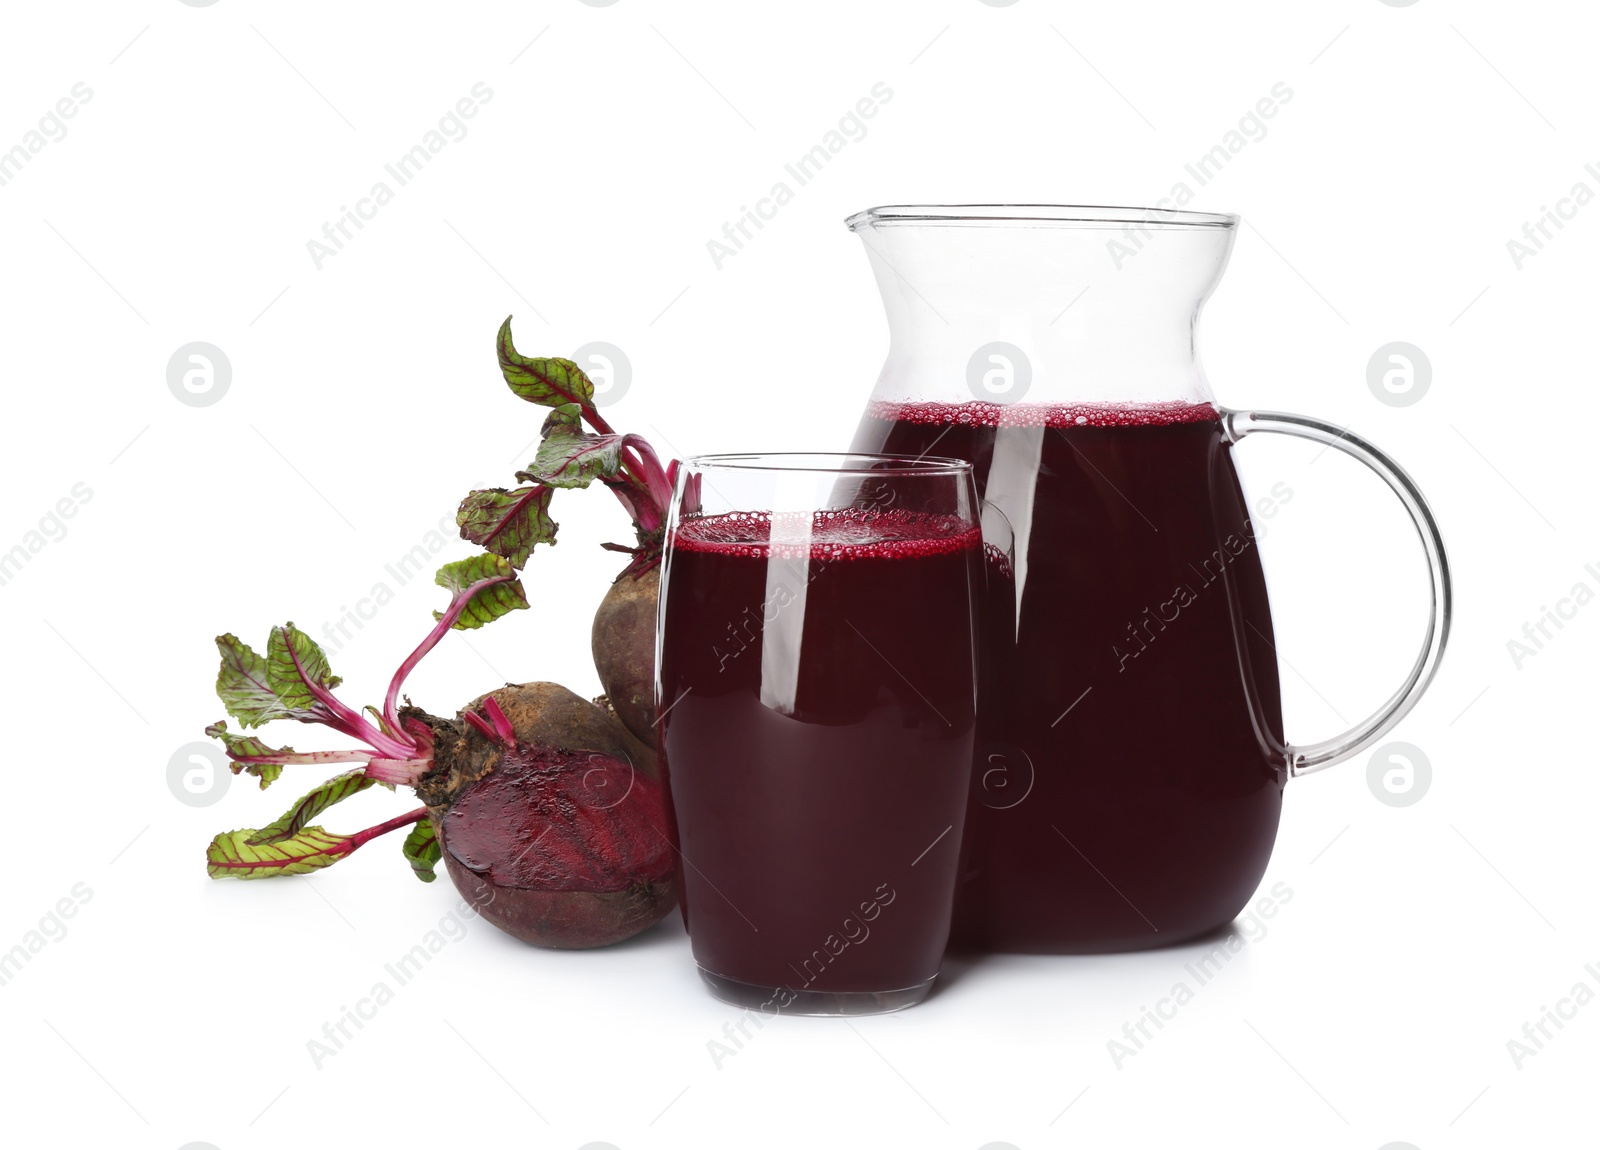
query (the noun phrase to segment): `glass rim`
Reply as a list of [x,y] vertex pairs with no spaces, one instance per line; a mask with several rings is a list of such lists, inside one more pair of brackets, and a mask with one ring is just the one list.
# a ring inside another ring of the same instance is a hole
[[[679,474],[684,475],[691,471],[742,470],[846,475],[955,476],[971,474],[972,467],[968,461],[948,457],[903,455],[888,453],[854,452],[778,452],[774,453],[716,453],[693,456],[683,459]],[[863,461],[854,466],[846,461]]]
[[1232,229],[1240,222],[1240,215],[1233,213],[1211,213],[1178,209],[1125,206],[1012,204],[961,204],[957,205],[887,205],[868,208],[847,218],[844,224],[853,232],[862,228],[889,225],[932,225],[953,224],[1001,227],[1019,225],[1037,226],[1092,227],[1141,225],[1165,228],[1207,228]]

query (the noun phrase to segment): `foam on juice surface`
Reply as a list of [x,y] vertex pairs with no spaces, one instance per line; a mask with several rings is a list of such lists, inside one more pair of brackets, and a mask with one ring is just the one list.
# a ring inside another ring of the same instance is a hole
[[870,417],[888,422],[1006,428],[1011,427],[1127,427],[1175,424],[1217,420],[1220,414],[1212,404],[1183,401],[1155,401],[1120,403],[1000,404],[977,401],[962,403],[873,401],[867,410]]
[[[672,547],[682,550],[754,557],[808,557],[825,560],[866,559],[910,559],[974,549],[982,544],[980,528],[956,516],[894,509],[883,510],[854,508],[803,513],[740,512],[685,518],[679,522],[672,536]],[[773,540],[775,520],[778,539]]]

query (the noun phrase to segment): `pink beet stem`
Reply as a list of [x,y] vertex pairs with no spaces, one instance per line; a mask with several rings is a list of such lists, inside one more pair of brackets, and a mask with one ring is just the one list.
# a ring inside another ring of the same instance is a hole
[[248,764],[270,764],[289,765],[323,763],[366,763],[372,758],[371,750],[354,750],[258,755],[243,755],[226,752],[232,761]]
[[638,453],[642,464],[641,470],[657,509],[663,513],[671,501],[672,483],[663,469],[659,458],[651,445],[641,436],[631,433],[623,437],[624,445],[635,449]]
[[403,815],[397,816],[351,836],[351,851],[369,841],[400,828],[417,823],[427,816],[427,808],[423,806]]
[[428,635],[401,665],[394,675],[387,694],[384,711],[385,718],[395,730],[402,729],[397,714],[397,704],[401,689],[408,675],[453,626],[472,599],[485,588],[516,579],[515,573],[504,576],[497,576],[474,583],[456,596]]
[[432,767],[432,758],[410,759],[397,759],[374,757],[369,761],[365,771],[366,775],[381,782],[402,785],[414,785],[417,780]]
[[307,675],[291,643],[286,643],[286,648],[299,676],[313,696],[328,710],[335,721],[330,724],[363,741],[382,754],[399,758],[409,757],[416,749],[382,733],[359,714],[353,711]]
[[508,749],[515,746],[516,740],[514,730],[510,721],[494,698],[491,696],[486,699],[483,709],[493,723],[501,743]]

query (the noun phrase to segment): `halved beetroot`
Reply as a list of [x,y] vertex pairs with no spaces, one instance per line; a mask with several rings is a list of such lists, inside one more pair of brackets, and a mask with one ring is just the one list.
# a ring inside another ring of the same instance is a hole
[[423,717],[435,734],[435,769],[417,785],[438,836],[444,863],[459,891],[492,923],[516,937],[540,946],[575,948],[601,946],[629,938],[659,921],[676,903],[674,853],[653,755],[608,712],[553,683],[503,687],[471,705],[473,715],[491,697],[510,724],[510,740],[481,723]]

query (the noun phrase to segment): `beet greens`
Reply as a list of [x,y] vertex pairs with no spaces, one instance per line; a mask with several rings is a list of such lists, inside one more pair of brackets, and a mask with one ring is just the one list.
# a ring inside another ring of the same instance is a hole
[[[676,902],[676,879],[665,799],[655,768],[653,670],[656,587],[676,463],[665,466],[643,437],[616,432],[597,410],[593,381],[570,359],[524,357],[513,347],[509,317],[496,336],[497,359],[507,384],[518,397],[548,409],[535,459],[515,476],[522,487],[472,491],[456,515],[461,534],[486,552],[441,568],[435,579],[452,597],[431,631],[395,671],[380,708],[353,709],[333,694],[340,682],[319,645],[290,622],[272,629],[263,655],[229,634],[216,639],[222,660],[215,689],[239,731],[220,721],[206,731],[224,744],[233,772],[255,776],[266,789],[291,765],[354,764],[306,794],[278,819],[264,827],[220,833],[206,851],[213,878],[253,879],[310,873],[341,860],[377,837],[409,826],[402,851],[419,879],[432,882],[441,860],[455,885],[497,927],[536,946],[602,946],[633,936],[663,918]],[[635,545],[603,544],[632,558],[602,600],[591,635],[597,672],[608,693],[591,703],[552,683],[505,684],[445,719],[401,701],[406,678],[450,630],[478,628],[529,604],[518,575],[539,543],[554,544],[557,526],[548,513],[554,491],[597,483],[610,489],[634,521]],[[373,786],[412,786],[425,805],[353,834],[334,833],[314,823],[328,808]],[[268,745],[249,730],[280,719],[327,726],[356,744],[342,749],[305,752]]]
[[525,401],[551,409],[541,429],[542,440],[529,467],[514,474],[519,483],[532,485],[471,491],[462,502],[457,517],[462,536],[521,569],[537,544],[554,544],[558,527],[548,513],[556,489],[586,487],[597,481],[612,491],[635,524],[636,546],[603,545],[634,557],[623,573],[636,576],[654,568],[661,559],[667,509],[677,468],[676,460],[664,466],[656,452],[641,435],[617,433],[594,405],[595,385],[577,364],[568,359],[524,356],[514,348],[509,316],[498,331],[496,350],[500,369],[511,391]]
[[[215,837],[206,855],[212,877],[256,878],[306,873],[335,863],[376,837],[415,823],[404,849],[419,877],[431,882],[439,852],[425,806],[355,834],[339,835],[309,823],[328,807],[373,785],[413,785],[434,766],[434,732],[425,722],[399,714],[400,693],[409,674],[450,630],[476,629],[529,604],[515,570],[500,556],[482,554],[441,567],[435,580],[453,596],[428,635],[402,663],[391,680],[382,710],[354,711],[331,693],[343,681],[332,673],[322,648],[291,622],[271,629],[264,657],[230,633],[216,638],[221,660],[216,689],[229,714],[245,729],[284,719],[330,727],[361,745],[345,750],[306,752],[271,747],[253,735],[231,732],[222,720],[206,731],[223,742],[233,771],[257,777],[265,790],[292,764],[362,763],[363,768],[334,777],[300,799],[292,809],[266,828],[230,831]],[[475,724],[497,727],[506,722],[492,699],[484,705],[489,717],[470,715]]]

